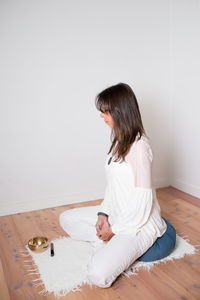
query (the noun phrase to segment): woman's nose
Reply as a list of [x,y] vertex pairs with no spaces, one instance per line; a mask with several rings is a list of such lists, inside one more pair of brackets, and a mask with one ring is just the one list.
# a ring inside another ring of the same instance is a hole
[[104,116],[104,115],[101,111],[100,116],[102,119]]

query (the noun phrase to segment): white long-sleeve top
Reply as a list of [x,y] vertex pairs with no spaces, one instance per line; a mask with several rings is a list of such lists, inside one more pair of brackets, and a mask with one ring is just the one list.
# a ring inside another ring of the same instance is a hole
[[[105,164],[106,178],[107,184],[104,199],[101,204],[101,211],[109,215],[109,223],[114,234],[137,234],[143,227],[152,235],[158,237],[162,236],[167,227],[165,222],[162,218],[160,212],[160,207],[157,199],[155,190],[152,185],[152,167],[153,155],[149,140],[144,134],[139,140],[139,133],[125,158],[125,162],[114,162],[111,153],[107,156]],[[111,162],[108,165],[108,161],[112,158]]]

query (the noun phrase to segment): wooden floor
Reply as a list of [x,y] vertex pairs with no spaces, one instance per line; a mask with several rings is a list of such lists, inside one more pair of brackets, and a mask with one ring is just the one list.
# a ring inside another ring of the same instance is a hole
[[[17,251],[23,248],[30,237],[41,235],[46,235],[50,240],[66,234],[60,227],[58,221],[60,213],[65,210],[74,207],[100,204],[101,200],[91,202],[69,205],[58,207],[0,217],[0,299],[3,300],[11,299],[16,300],[38,300],[42,299],[51,300],[56,299],[52,294],[47,296],[42,296],[38,294],[41,288],[33,286],[31,280],[36,277],[26,276],[26,270],[22,258],[18,255]],[[140,300],[155,300],[160,299],[165,300],[180,299],[185,300],[200,299],[200,250],[199,253],[179,259],[155,266],[150,272],[143,270],[139,271],[139,275],[127,278],[122,275],[116,280],[110,288],[104,289],[96,287],[90,288],[87,284],[83,287],[81,292],[71,292],[66,296],[59,299],[78,300],[131,300],[135,299]],[[183,236],[186,234],[190,242],[194,245],[200,244],[200,200],[187,194],[177,190],[171,187],[163,188],[157,190],[157,195],[161,208],[161,215],[166,218],[175,226],[177,233]]]

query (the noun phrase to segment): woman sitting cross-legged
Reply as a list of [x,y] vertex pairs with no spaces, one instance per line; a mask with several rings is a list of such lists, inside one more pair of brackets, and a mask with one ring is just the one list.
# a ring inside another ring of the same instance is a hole
[[105,168],[107,183],[104,199],[100,205],[85,207],[74,208],[63,212],[60,216],[60,223],[63,228],[73,239],[93,242],[95,251],[90,256],[87,267],[88,277],[89,281],[93,284],[105,288],[111,286],[115,279],[132,264],[135,260],[151,261],[163,258],[171,253],[175,246],[176,236],[176,232],[172,225],[165,219],[161,217],[159,204],[157,199],[155,190],[152,185],[152,167],[153,155],[149,139],[146,135],[144,130],[137,100],[132,90],[127,84],[120,83],[104,90],[96,96],[96,107],[101,113],[100,115],[111,128],[112,143],[106,158]]

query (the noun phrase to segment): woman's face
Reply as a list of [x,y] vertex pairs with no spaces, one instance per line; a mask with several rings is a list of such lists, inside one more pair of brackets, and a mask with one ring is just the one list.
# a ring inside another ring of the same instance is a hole
[[110,111],[104,111],[106,112],[101,112],[100,117],[104,118],[105,123],[108,124],[112,129],[114,125],[114,121],[110,113],[108,112]]

